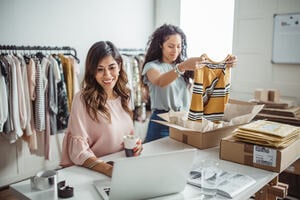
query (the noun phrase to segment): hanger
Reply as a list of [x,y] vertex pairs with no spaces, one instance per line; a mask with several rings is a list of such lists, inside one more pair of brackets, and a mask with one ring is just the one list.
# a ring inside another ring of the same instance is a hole
[[68,51],[62,54],[67,55],[69,55],[73,57],[74,59],[75,57],[75,59],[79,64],[80,62],[80,60],[77,56],[77,52],[74,48],[70,47],[68,47],[64,46],[63,48],[62,46],[62,50],[66,50]]

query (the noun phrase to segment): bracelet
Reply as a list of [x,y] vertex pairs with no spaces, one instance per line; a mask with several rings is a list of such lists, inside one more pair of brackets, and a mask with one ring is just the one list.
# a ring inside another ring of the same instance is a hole
[[185,71],[181,72],[178,67],[180,65],[178,64],[175,65],[175,70],[174,70],[176,74],[177,72],[178,76],[182,75],[186,72]]
[[98,164],[104,162],[102,161],[96,160],[94,161],[87,166],[87,168],[91,169],[97,165]]

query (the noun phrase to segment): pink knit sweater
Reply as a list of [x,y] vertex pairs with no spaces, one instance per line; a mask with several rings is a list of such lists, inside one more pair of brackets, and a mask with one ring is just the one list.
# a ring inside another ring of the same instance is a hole
[[80,92],[73,97],[72,109],[70,114],[67,131],[66,131],[63,142],[61,166],[82,165],[87,158],[96,156],[99,157],[123,150],[123,136],[132,132],[134,128],[132,120],[128,113],[125,112],[121,105],[121,99],[120,97],[114,100],[107,100],[107,106],[111,115],[111,124],[99,114],[100,122],[96,122],[91,119],[87,113],[85,106],[80,97]]

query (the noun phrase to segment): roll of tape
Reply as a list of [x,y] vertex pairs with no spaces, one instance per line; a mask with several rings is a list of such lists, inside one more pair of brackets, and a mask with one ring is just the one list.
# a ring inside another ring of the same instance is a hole
[[31,188],[34,189],[40,190],[44,190],[52,188],[56,190],[57,178],[57,172],[54,170],[44,170],[46,171],[41,171],[37,173],[34,177],[31,177]]

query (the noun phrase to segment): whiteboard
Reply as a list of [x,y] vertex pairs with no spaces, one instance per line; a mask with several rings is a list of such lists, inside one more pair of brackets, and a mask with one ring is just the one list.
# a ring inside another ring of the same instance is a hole
[[300,64],[300,13],[295,13],[291,14],[274,14],[274,31],[273,36],[272,63],[277,63],[296,64]]

